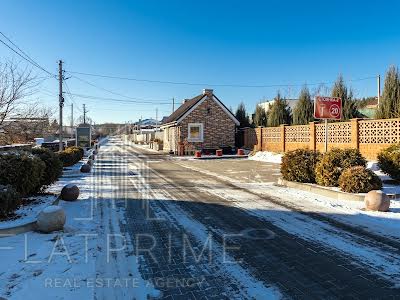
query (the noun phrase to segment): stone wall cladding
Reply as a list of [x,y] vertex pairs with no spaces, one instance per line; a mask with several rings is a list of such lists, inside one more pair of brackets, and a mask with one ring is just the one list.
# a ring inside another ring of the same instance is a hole
[[[217,149],[224,146],[229,147],[235,146],[235,136],[236,124],[222,108],[212,99],[212,95],[207,95],[207,98],[187,116],[182,121],[179,125],[181,126],[181,134],[180,132],[181,141],[190,147],[200,150],[201,149]],[[203,142],[187,142],[188,132],[188,123],[203,123]]]

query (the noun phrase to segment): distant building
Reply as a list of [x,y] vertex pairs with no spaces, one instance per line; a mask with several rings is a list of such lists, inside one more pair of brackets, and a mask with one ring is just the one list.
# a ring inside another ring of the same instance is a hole
[[[284,99],[282,100],[286,100],[287,105],[290,107],[290,108],[292,112],[296,105],[299,100],[300,99]],[[276,100],[267,100],[269,101],[262,102],[257,105],[262,106],[267,113],[270,107],[273,103]]]

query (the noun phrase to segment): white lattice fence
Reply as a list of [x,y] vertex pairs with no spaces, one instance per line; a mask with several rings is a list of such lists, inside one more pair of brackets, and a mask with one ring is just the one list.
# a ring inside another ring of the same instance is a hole
[[359,144],[392,144],[400,142],[400,119],[388,119],[384,120],[359,120]]
[[285,142],[294,143],[309,143],[310,141],[310,126],[308,125],[297,125],[295,126],[286,126],[285,129]]

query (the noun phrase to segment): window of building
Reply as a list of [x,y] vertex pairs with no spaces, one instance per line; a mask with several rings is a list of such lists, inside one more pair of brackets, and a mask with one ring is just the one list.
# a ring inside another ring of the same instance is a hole
[[195,142],[202,142],[203,140],[203,124],[201,123],[189,123],[188,126],[188,141]]

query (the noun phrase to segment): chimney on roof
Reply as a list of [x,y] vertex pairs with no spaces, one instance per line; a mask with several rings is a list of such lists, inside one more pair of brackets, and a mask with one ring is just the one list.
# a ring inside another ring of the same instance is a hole
[[213,89],[203,89],[203,95],[208,94],[206,95],[212,96],[213,94]]
[[182,101],[182,105],[183,104],[190,100],[191,99],[185,99]]

